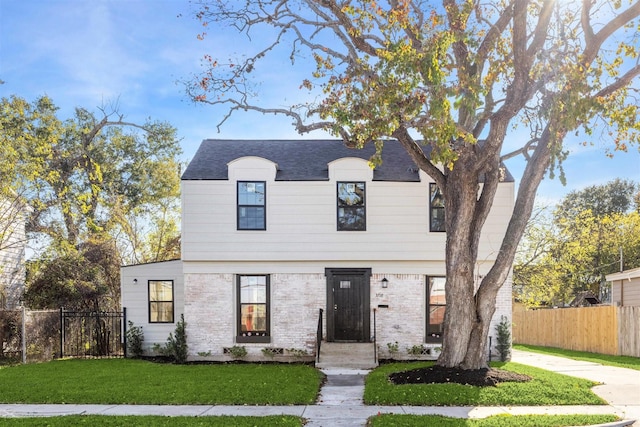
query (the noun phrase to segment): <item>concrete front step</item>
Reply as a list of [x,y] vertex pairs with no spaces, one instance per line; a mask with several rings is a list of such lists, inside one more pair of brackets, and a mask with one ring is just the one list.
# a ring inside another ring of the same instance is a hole
[[321,346],[319,361],[315,366],[321,369],[338,369],[342,368],[351,369],[372,369],[377,366],[377,362],[375,358],[375,347],[373,343],[345,343],[323,342]]

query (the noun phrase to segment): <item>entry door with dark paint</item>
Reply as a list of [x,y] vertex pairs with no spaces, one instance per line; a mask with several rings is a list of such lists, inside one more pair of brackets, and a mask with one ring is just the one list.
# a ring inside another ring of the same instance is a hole
[[334,271],[332,275],[328,277],[329,283],[329,296],[328,300],[332,318],[333,334],[329,331],[329,338],[335,341],[353,341],[360,342],[367,341],[368,329],[368,310],[369,304],[368,279],[369,275],[364,272],[355,271],[342,273]]

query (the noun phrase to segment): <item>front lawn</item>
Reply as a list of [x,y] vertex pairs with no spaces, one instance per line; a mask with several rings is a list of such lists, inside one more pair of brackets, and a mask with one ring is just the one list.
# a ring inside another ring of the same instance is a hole
[[0,367],[0,403],[66,403],[89,404],[164,404],[249,405],[279,405],[312,404],[316,401],[323,375],[311,366],[298,364],[237,364],[181,365],[153,363],[148,361],[127,359],[103,359],[99,360],[60,360],[44,363]]
[[594,405],[607,404],[589,389],[596,384],[591,381],[559,374],[515,363],[493,363],[492,367],[513,371],[531,377],[531,381],[522,383],[510,382],[501,383],[494,387],[479,387],[454,383],[438,384],[417,384],[395,385],[388,380],[388,375],[393,372],[398,372],[432,365],[434,362],[418,362],[414,363],[396,363],[380,366],[366,377],[364,400],[366,404],[375,405],[455,406],[489,406],[512,405],[528,406],[549,405]]

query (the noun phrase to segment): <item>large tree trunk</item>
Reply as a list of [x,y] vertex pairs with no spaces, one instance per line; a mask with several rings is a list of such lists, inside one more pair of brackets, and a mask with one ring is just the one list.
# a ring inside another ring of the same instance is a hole
[[[449,367],[459,366],[467,354],[469,342],[476,318],[475,313],[474,290],[474,271],[477,254],[477,246],[473,245],[475,231],[473,226],[476,213],[476,204],[478,187],[476,178],[468,176],[464,177],[454,171],[448,176],[447,183],[443,191],[445,202],[445,214],[447,238],[446,243],[446,290],[445,294],[447,306],[444,322],[443,349],[437,364]],[[456,164],[456,168],[464,169],[463,165]]]
[[497,173],[498,161],[494,170],[484,171],[484,181],[480,182],[479,175],[463,173],[473,167],[472,163],[475,159],[471,156],[461,156],[447,179],[444,190],[447,234],[446,252],[447,262],[446,302],[447,306],[444,322],[443,347],[437,365],[472,370],[482,369],[488,366],[487,340],[491,320],[495,310],[497,293],[508,278],[517,247],[533,208],[536,191],[550,163],[549,131],[545,131],[541,140],[527,164],[518,191],[512,216],[493,266],[478,286],[474,274],[480,241],[480,233],[492,204],[499,179]]

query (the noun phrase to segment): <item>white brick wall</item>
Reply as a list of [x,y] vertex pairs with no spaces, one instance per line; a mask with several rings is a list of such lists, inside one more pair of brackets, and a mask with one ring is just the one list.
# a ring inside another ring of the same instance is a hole
[[[266,347],[306,350],[309,354],[313,354],[319,309],[325,307],[326,291],[326,280],[323,274],[271,274],[270,280],[271,322],[271,343],[239,343],[246,348],[250,356],[262,357],[261,350]],[[214,358],[222,357],[224,348],[235,346],[236,326],[236,289],[235,274],[186,274],[185,279],[185,317],[190,355],[194,357],[201,353],[208,353]]]
[[[320,273],[275,273],[270,275],[271,297],[271,343],[241,343],[248,350],[248,360],[263,359],[262,349],[267,347],[304,350],[313,356],[319,309],[326,306],[326,277]],[[208,354],[204,359],[227,360],[224,349],[235,345],[236,323],[236,288],[235,275],[230,273],[211,274],[201,273],[190,273],[185,275],[185,314],[190,358],[203,358],[197,354]],[[410,274],[374,273],[371,278],[371,334],[374,335],[373,309],[376,309],[376,322],[377,340],[381,357],[388,357],[387,344],[398,342],[398,356],[407,357],[407,348],[424,343],[426,316],[426,274]],[[509,281],[498,293],[496,313],[493,318],[490,331],[495,346],[495,328],[503,314],[511,320],[511,289]],[[383,277],[388,278],[388,288],[382,288],[380,284]],[[326,315],[323,327],[326,337]]]

